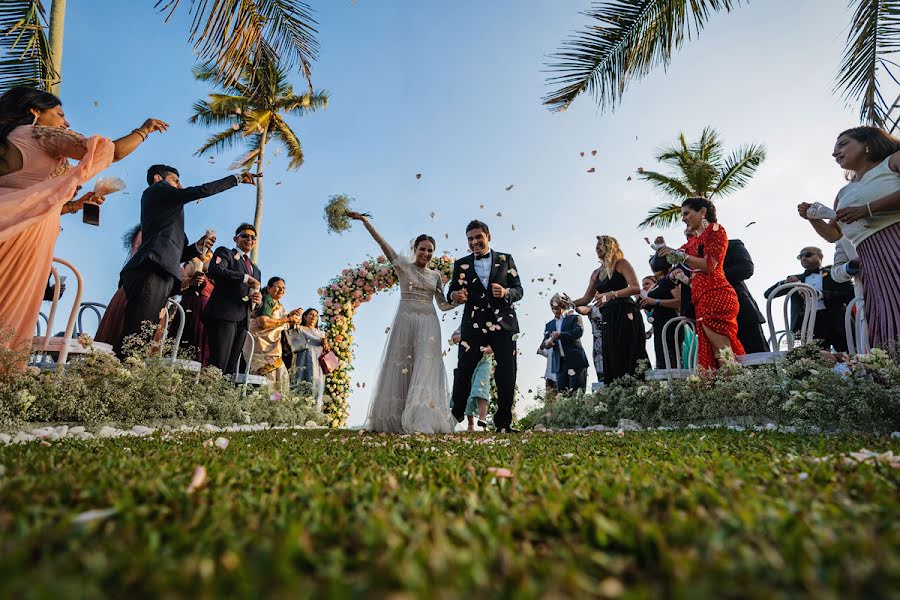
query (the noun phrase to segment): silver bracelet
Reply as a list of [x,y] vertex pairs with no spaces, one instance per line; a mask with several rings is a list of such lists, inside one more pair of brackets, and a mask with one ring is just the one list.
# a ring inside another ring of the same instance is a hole
[[870,203],[867,203],[866,206],[868,211],[869,217],[873,217],[873,213],[871,209]]

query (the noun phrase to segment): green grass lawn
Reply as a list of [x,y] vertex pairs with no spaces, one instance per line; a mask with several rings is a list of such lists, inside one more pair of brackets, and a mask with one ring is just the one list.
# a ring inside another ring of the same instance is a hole
[[[404,591],[410,597],[506,598],[595,596],[760,597],[811,595],[817,597],[900,597],[900,472],[882,464],[845,464],[838,455],[860,449],[900,452],[900,441],[883,436],[817,436],[719,431],[521,434],[516,436],[460,435],[446,437],[357,435],[346,431],[269,431],[263,433],[114,439],[0,447],[0,588],[0,597],[297,597],[390,596]],[[72,520],[85,510],[115,508],[111,516],[81,523]],[[187,493],[196,466],[207,469],[206,485]],[[202,443],[219,435],[231,439],[225,450]],[[510,470],[512,477],[499,477],[492,467]]]

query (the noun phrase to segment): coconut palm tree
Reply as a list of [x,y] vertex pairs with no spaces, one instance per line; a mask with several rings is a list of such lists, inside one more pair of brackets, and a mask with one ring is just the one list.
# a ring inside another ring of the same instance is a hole
[[51,44],[47,34],[47,20],[44,6],[40,0],[4,0],[0,5],[0,91],[16,85],[25,85],[49,89],[58,82],[59,65],[52,60]]
[[[284,119],[286,115],[303,116],[327,107],[328,93],[324,91],[296,94],[287,80],[286,72],[276,61],[267,59],[260,63],[253,57],[246,64],[240,79],[230,84],[221,81],[217,68],[208,65],[197,67],[193,71],[198,80],[215,83],[217,90],[206,99],[196,102],[189,122],[209,127],[226,127],[212,136],[195,153],[200,155],[241,145],[247,150],[232,166],[247,171],[255,166],[257,175],[262,175],[268,142],[275,141],[284,149],[289,160],[288,169],[298,170],[305,159],[299,138]],[[263,203],[263,177],[257,179],[257,193],[254,225],[260,233]],[[252,254],[252,261],[257,262],[258,243]]]
[[712,127],[706,127],[697,142],[689,144],[681,132],[675,145],[661,149],[654,158],[659,162],[674,167],[677,171],[670,175],[641,168],[637,170],[638,178],[650,182],[665,195],[679,201],[659,205],[651,210],[639,227],[643,228],[672,226],[677,223],[681,214],[681,200],[688,197],[702,197],[710,199],[727,195],[746,186],[765,158],[766,150],[762,144],[747,144],[726,155],[719,135]]
[[[548,67],[556,74],[547,81],[556,88],[543,98],[543,103],[553,111],[565,110],[577,97],[586,92],[594,98],[601,109],[614,109],[630,83],[641,78],[657,67],[666,68],[677,50],[688,40],[697,38],[713,13],[730,11],[742,4],[740,0],[605,0],[595,2],[584,14],[595,22],[565,41],[562,49],[553,55],[554,61]],[[861,121],[884,127],[895,102],[886,101],[878,77],[884,72],[889,76],[879,78],[884,82],[899,80],[889,68],[898,66],[887,57],[900,49],[900,0],[851,0],[851,6],[855,6],[842,60],[837,75],[836,90],[850,103],[858,102]]]
[[[168,19],[184,5],[192,16],[189,38],[200,61],[213,67],[218,78],[230,84],[240,77],[244,66],[251,58],[258,67],[264,59],[277,57],[286,68],[299,66],[312,92],[311,66],[318,54],[315,24],[309,4],[300,0],[167,0],[156,0],[154,6]],[[1,0],[0,5],[0,90],[16,85],[32,85],[58,93],[63,43],[66,0],[50,0],[49,37],[47,33],[48,25],[42,0]]]

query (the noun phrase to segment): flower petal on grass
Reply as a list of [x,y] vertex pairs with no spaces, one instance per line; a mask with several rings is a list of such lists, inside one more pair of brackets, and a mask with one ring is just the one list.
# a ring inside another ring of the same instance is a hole
[[187,491],[188,495],[201,488],[205,485],[207,477],[207,472],[205,467],[201,465],[196,467]]
[[107,518],[117,513],[119,509],[113,508],[109,508],[105,509],[94,509],[83,512],[74,517],[71,522],[74,524],[84,524],[89,523]]
[[498,478],[512,478],[513,476],[512,472],[509,469],[500,467],[490,467],[486,470]]

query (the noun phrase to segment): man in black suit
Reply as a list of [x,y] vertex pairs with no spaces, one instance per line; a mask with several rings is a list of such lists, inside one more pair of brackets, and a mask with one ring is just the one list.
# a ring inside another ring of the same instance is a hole
[[556,375],[556,388],[560,393],[564,393],[586,389],[586,381],[588,361],[580,340],[584,332],[581,316],[565,310],[571,308],[571,303],[566,295],[555,294],[550,303],[554,318],[546,323],[542,347],[553,350],[551,358],[553,371]]
[[184,232],[184,204],[220,193],[241,183],[254,184],[253,174],[232,175],[199,186],[183,188],[176,168],[165,165],[153,165],[147,170],[148,187],[141,197],[141,222],[142,244],[120,272],[120,283],[127,299],[122,336],[115,345],[116,354],[123,359],[122,343],[125,337],[141,333],[141,326],[146,320],[156,324],[168,298],[176,291],[182,275],[180,264],[200,255],[208,249],[205,245],[205,236],[195,244],[190,244]]
[[511,431],[512,414],[517,368],[517,351],[514,337],[519,331],[517,316],[513,305],[523,297],[521,282],[511,255],[490,250],[491,236],[487,224],[474,219],[467,227],[466,234],[471,254],[456,261],[448,293],[448,301],[465,305],[460,331],[461,337],[457,368],[454,373],[452,400],[452,412],[457,421],[462,421],[469,394],[473,373],[482,356],[481,348],[488,346],[492,348],[496,362],[494,377],[498,394],[498,407],[494,417],[494,423],[498,431]]
[[234,374],[241,354],[249,321],[249,314],[253,306],[261,304],[262,298],[260,291],[261,271],[250,261],[249,254],[257,242],[257,233],[253,225],[243,223],[235,230],[235,249],[230,249],[222,245],[216,249],[208,269],[208,275],[215,285],[204,313],[210,350],[209,364],[217,367],[227,374]]
[[[804,247],[797,257],[805,271],[801,274],[793,275],[776,283],[765,292],[765,297],[769,298],[777,287],[786,283],[799,282],[808,284],[821,293],[817,306],[814,330],[814,338],[823,341],[826,350],[833,346],[837,352],[846,352],[848,348],[844,321],[846,306],[854,297],[853,285],[848,282],[839,282],[830,276],[831,267],[822,267],[823,251],[816,247]],[[803,299],[795,293],[791,298],[791,329],[796,332],[800,330],[805,304]],[[787,291],[778,293],[776,297],[783,295]]]
[[[738,329],[738,338],[747,353],[765,352],[770,350],[761,325],[766,322],[763,316],[745,283],[754,273],[754,264],[750,255],[742,241],[738,239],[730,239],[723,262],[724,275],[734,289],[738,297],[739,311],[737,319]],[[690,286],[682,284],[681,291],[681,316],[695,318]],[[654,272],[666,271],[669,265],[664,257],[653,255],[650,260],[650,265]],[[663,239],[659,237],[655,242],[659,242]]]

